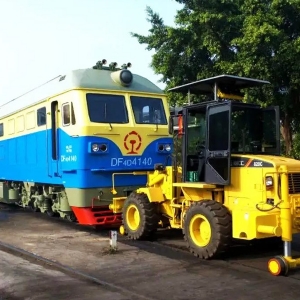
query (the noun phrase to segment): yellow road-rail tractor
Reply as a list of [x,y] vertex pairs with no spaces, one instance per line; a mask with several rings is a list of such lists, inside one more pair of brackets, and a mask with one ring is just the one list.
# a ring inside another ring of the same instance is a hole
[[[156,165],[154,170],[147,173],[147,187],[140,188],[126,197],[114,198],[111,208],[115,213],[122,212],[123,224],[119,231],[132,239],[140,239],[150,237],[160,225],[166,225],[172,228],[182,229],[184,238],[191,252],[203,259],[210,259],[227,250],[234,239],[248,240],[281,237],[284,243],[284,255],[269,259],[268,268],[272,275],[286,275],[289,269],[300,266],[300,259],[292,258],[291,251],[292,234],[300,232],[300,161],[280,156],[280,124],[278,107],[263,108],[258,105],[243,102],[242,90],[263,85],[270,82],[255,79],[226,75],[221,75],[173,88],[168,91],[191,94],[213,96],[213,100],[184,106],[180,114],[182,118],[181,139],[182,145],[180,162],[174,162],[172,166]],[[169,122],[170,134],[174,128],[174,116]]]

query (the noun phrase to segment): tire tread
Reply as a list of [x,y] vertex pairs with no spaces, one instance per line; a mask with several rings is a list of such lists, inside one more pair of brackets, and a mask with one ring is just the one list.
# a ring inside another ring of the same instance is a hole
[[[184,239],[188,245],[189,250],[197,257],[204,259],[209,259],[219,255],[227,250],[231,243],[232,237],[232,218],[230,213],[226,207],[220,203],[213,200],[202,200],[192,203],[192,204],[185,215],[184,219],[184,223],[183,230]],[[195,245],[189,237],[189,221],[196,213],[200,213],[211,219],[212,234],[212,238],[210,242],[207,246],[201,248]]]

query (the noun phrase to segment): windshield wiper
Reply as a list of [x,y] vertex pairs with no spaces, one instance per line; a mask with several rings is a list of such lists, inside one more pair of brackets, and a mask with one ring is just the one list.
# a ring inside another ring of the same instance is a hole
[[158,118],[158,114],[157,109],[156,111],[153,107],[152,110],[154,116],[154,120],[156,127],[156,132],[158,129],[158,123],[159,125]]
[[[105,120],[107,120],[107,105],[105,102]],[[112,129],[112,127],[111,122],[108,122],[110,126],[111,131]]]

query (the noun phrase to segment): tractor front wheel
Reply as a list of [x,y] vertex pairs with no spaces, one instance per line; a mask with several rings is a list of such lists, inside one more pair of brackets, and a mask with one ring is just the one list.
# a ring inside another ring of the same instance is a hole
[[157,218],[156,208],[154,203],[150,203],[146,194],[133,192],[128,197],[125,201],[123,208],[123,223],[125,231],[128,237],[132,239],[140,239],[149,237],[156,231],[158,222],[158,216]]
[[232,222],[230,213],[224,205],[212,200],[201,200],[203,201],[194,202],[187,211],[184,218],[183,232],[185,241],[186,241],[190,250],[194,255],[203,259],[209,259],[214,257],[225,251],[231,242],[232,236]]

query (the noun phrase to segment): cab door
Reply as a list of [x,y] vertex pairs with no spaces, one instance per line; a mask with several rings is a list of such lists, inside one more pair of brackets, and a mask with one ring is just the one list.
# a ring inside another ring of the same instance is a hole
[[206,136],[206,148],[205,171],[205,182],[208,183],[222,185],[230,185],[231,173],[230,169],[231,165],[231,135],[230,137],[231,129],[231,102],[224,102],[226,103],[221,103],[210,105],[207,108],[206,129],[207,127]]
[[55,100],[51,102],[51,123],[48,138],[49,144],[48,142],[49,148],[48,146],[49,152],[48,159],[49,171],[49,175],[52,177],[61,177],[60,167],[59,134],[60,121],[59,110],[59,104],[57,100]]

